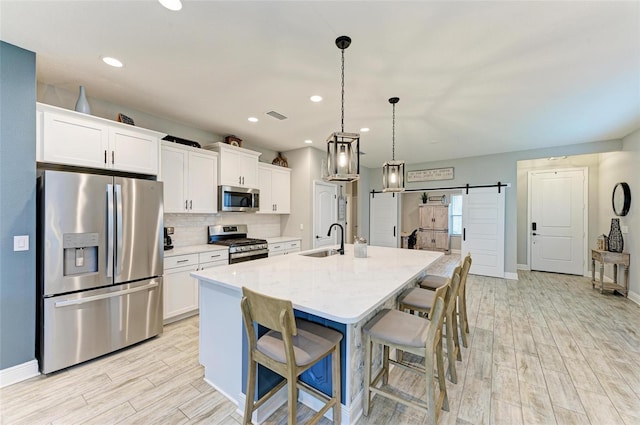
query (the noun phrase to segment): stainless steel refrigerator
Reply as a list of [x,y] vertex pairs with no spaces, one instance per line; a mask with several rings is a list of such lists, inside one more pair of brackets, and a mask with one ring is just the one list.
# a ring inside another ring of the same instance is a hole
[[163,215],[163,188],[161,182],[143,179],[52,170],[44,170],[39,173],[38,186],[38,314],[37,351],[41,373],[49,373],[97,357],[160,334],[162,329]]

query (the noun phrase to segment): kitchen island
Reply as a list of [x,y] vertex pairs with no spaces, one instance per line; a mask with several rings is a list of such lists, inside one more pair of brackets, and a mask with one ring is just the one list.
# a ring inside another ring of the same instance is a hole
[[[243,286],[274,297],[291,300],[297,316],[329,326],[343,333],[341,368],[342,380],[342,414],[345,425],[355,423],[362,413],[363,349],[361,341],[361,327],[381,308],[395,306],[397,295],[405,288],[412,285],[425,273],[425,269],[443,253],[437,252],[368,246],[368,258],[354,258],[353,245],[345,245],[345,254],[318,258],[303,255],[313,251],[234,264],[191,273],[200,282],[200,363],[205,367],[205,380],[243,409],[246,374],[246,344],[240,308],[241,290]],[[259,424],[286,401],[286,387],[258,410],[256,419]],[[311,384],[327,391],[332,383],[323,380],[331,375],[327,370],[326,375],[322,369],[314,371]],[[258,391],[260,395],[269,389],[263,386],[274,386],[273,376],[258,377]],[[299,400],[317,410],[320,404],[316,399],[301,391]]]

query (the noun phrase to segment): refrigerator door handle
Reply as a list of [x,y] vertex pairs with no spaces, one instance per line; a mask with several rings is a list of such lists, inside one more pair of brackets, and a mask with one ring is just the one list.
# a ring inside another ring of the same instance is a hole
[[115,292],[106,293],[104,294],[77,299],[59,301],[54,304],[56,308],[64,307],[72,305],[79,305],[99,300],[121,296],[154,288],[158,286],[158,282],[154,281],[144,286],[124,290]]
[[106,190],[107,194],[107,244],[106,248],[107,254],[106,277],[112,277],[113,266],[114,258],[114,209],[113,188],[113,184],[107,184]]
[[121,274],[122,270],[122,262],[123,240],[123,226],[124,228],[123,217],[122,192],[121,185],[117,184],[115,186],[116,214],[116,254],[115,259],[116,271],[116,275]]

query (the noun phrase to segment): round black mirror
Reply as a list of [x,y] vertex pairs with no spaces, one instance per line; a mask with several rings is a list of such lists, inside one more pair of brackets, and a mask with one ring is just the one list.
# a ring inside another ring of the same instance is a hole
[[624,182],[620,182],[615,185],[612,196],[612,204],[614,212],[617,216],[626,216],[629,211],[631,199],[631,194],[630,189],[628,184]]

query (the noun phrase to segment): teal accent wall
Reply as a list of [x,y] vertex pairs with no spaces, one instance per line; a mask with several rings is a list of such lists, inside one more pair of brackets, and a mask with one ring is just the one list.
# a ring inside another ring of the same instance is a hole
[[[0,40],[0,370],[35,360],[35,343],[36,243],[36,171],[35,164],[36,114],[35,110],[36,96],[35,53],[19,48]],[[29,250],[13,252],[13,239],[14,235],[29,235]]]

